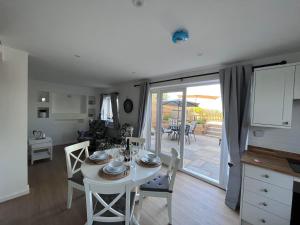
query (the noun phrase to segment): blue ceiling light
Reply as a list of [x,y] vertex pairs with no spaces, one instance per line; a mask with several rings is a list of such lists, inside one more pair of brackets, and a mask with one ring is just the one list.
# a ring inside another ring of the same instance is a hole
[[187,30],[181,29],[176,30],[173,34],[172,37],[173,44],[174,42],[175,44],[181,42],[187,41],[189,38],[189,34]]

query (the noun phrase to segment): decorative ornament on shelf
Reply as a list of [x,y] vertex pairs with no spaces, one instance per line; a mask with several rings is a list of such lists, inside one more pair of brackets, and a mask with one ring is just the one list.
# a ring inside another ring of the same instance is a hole
[[174,44],[186,41],[189,39],[189,34],[187,30],[185,29],[179,29],[177,30],[173,33],[172,38],[173,43],[176,43]]

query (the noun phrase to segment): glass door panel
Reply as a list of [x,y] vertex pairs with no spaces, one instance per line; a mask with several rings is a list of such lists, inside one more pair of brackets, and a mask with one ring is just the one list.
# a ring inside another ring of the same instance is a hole
[[223,126],[222,109],[222,104],[219,81],[215,80],[209,84],[200,84],[197,86],[187,86],[180,88],[172,88],[152,89],[150,96],[150,109],[148,112],[149,117],[147,119],[148,126],[147,143],[151,151],[156,152],[160,155],[163,162],[168,164],[171,156],[171,148],[177,149],[181,156],[180,169],[187,173],[197,177],[220,187],[224,188],[226,184],[228,168],[227,164],[228,160],[228,153],[222,135]]
[[162,155],[169,156],[171,155],[171,148],[176,148],[180,153],[180,131],[182,123],[183,93],[183,91],[171,91],[165,92],[165,91],[161,93],[161,103],[160,101],[161,106],[160,135],[160,151]]
[[221,159],[221,148],[220,148],[222,136],[222,103],[220,90],[220,86],[217,82],[217,84],[204,85],[191,87],[187,87],[186,98],[186,125],[184,145],[183,170],[213,182],[219,184]]
[[151,116],[150,123],[150,150],[154,152],[155,152],[156,148],[157,132],[157,100],[158,94],[156,93],[151,93],[151,103],[150,118]]

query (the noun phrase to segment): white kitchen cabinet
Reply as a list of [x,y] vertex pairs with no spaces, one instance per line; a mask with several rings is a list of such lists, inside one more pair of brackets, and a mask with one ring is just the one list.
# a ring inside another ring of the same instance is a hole
[[300,65],[298,65],[296,66],[295,79],[294,94],[294,99],[300,99]]
[[293,177],[285,174],[280,173],[270,170],[247,164],[243,164],[241,199],[241,225],[266,225],[264,224],[272,225],[289,225],[290,223],[292,205],[293,185]]
[[251,122],[252,126],[276,127],[281,128],[291,128],[292,111],[294,92],[295,65],[288,65],[279,67],[265,68],[255,70],[254,75],[252,94],[252,103]]

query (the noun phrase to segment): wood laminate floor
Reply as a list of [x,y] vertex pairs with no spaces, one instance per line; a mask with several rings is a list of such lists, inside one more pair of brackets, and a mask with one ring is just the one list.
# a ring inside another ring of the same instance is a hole
[[[85,201],[83,193],[74,190],[72,207],[69,211],[66,208],[67,184],[66,179],[67,178],[64,152],[62,147],[56,147],[54,151],[54,156],[53,161],[46,161],[36,162],[33,166],[29,166],[29,176],[30,194],[0,204],[0,225],[82,225],[86,222]],[[173,203],[173,225],[238,225],[239,221],[238,214],[225,206],[224,201],[225,195],[224,191],[183,173],[178,171],[175,184]],[[146,198],[143,205],[143,209],[140,223],[143,225],[166,225],[168,221],[166,203],[163,199],[153,198]]]

